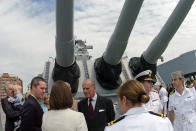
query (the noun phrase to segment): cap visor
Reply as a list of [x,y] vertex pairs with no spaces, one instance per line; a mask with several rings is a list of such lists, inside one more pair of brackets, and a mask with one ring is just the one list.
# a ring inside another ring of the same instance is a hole
[[149,81],[153,81],[153,79],[151,78],[147,78],[143,80]]

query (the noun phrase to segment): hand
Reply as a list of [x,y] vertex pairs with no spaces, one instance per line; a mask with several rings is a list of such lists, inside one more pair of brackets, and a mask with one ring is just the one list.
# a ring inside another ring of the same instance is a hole
[[10,99],[12,98],[8,98],[8,102],[11,103],[12,103],[14,102]]

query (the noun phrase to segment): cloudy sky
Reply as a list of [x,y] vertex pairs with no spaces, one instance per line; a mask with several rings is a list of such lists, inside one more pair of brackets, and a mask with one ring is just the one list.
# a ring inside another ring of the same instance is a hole
[[[0,74],[6,72],[20,77],[24,82],[24,89],[35,75],[42,73],[45,61],[47,61],[49,57],[55,57],[55,0],[0,0],[0,70]],[[75,0],[74,11],[74,34],[79,39],[86,40],[88,45],[93,45],[94,50],[90,52],[93,58],[100,57],[103,53],[107,45],[109,39],[114,29],[116,23],[120,14],[121,9],[125,0]],[[180,0],[144,0],[144,2],[141,9],[134,27],[132,31],[126,51],[125,51],[129,58],[135,56],[140,56],[147,48],[152,40],[156,36],[179,1]],[[188,15],[178,31],[170,42],[170,43],[163,55],[165,62],[179,56],[181,54],[196,49],[196,4],[194,3]]]

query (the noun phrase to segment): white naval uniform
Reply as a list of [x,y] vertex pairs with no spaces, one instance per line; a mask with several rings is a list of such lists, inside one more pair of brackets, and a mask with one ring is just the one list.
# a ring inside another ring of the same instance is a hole
[[168,110],[171,111],[173,110],[174,112],[174,120],[173,124],[174,128],[174,131],[196,131],[196,92],[194,88],[187,88],[185,87],[181,96],[176,90],[171,96],[170,94],[169,101],[169,105]]
[[169,101],[168,100],[168,95],[167,90],[163,87],[162,87],[159,92],[159,96],[162,103]]
[[150,99],[148,103],[144,104],[143,105],[147,111],[151,111],[157,113],[158,113],[158,111],[163,109],[160,99],[158,93],[151,91],[149,94]]
[[159,96],[162,104],[163,105],[164,113],[165,114],[167,114],[167,104],[168,98],[168,94],[167,90],[163,87],[162,87],[159,92]]
[[124,115],[125,116],[124,119],[121,120],[117,122],[110,126],[107,126],[104,131],[173,131],[173,128],[171,123],[168,118],[165,117],[165,118],[148,113],[148,111],[143,108],[145,107],[135,107],[137,108],[132,108],[127,111]]

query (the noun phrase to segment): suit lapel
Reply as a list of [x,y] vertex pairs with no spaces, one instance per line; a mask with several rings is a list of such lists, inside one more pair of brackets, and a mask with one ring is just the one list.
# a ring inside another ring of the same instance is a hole
[[34,100],[34,104],[35,103],[38,105],[40,105],[36,99],[31,95],[30,94],[30,98],[33,102]]
[[43,112],[43,108],[42,110],[41,106],[37,100],[38,99],[36,99],[31,95],[29,96],[32,101],[34,101],[34,102],[37,106],[35,107],[39,108],[40,111]]
[[94,118],[97,114],[98,116],[100,105],[100,97],[97,93],[97,98],[94,111],[93,112],[93,116]]
[[84,102],[84,111],[87,111],[85,113],[87,117],[89,117],[88,114],[89,114],[88,111],[88,99],[86,98]]

